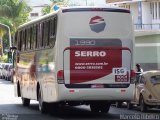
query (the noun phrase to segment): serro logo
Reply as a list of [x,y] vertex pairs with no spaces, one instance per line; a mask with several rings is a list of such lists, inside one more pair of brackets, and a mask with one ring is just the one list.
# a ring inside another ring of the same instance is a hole
[[104,29],[106,25],[106,24],[103,18],[99,16],[94,16],[96,17],[91,18],[89,23],[90,25],[91,30],[97,33],[104,31]]
[[75,56],[78,57],[105,57],[106,56],[106,52],[104,51],[75,51]]

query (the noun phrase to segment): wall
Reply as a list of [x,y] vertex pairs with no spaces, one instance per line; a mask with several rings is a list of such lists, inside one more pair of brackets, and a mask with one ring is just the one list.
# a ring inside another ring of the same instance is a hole
[[135,57],[136,64],[137,63],[141,64],[141,65],[145,72],[147,70],[160,69],[160,34],[156,34],[154,35],[148,35],[142,36],[138,36],[135,38],[136,40]]

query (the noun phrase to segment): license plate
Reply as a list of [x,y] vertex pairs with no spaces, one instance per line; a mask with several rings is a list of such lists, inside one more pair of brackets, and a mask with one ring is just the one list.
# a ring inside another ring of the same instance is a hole
[[91,85],[91,88],[104,88],[104,85],[102,84],[95,84]]

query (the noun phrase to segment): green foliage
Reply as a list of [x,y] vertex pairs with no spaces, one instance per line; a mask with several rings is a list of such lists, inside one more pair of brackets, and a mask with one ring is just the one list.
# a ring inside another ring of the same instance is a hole
[[49,13],[50,13],[51,9],[51,7],[49,6],[45,6],[42,10],[43,15],[45,15]]
[[3,53],[6,54],[7,54],[8,48],[9,50],[9,45],[8,36],[6,33],[3,38]]
[[[0,23],[4,24],[10,27],[10,28],[12,35],[14,34],[18,26],[24,23],[28,20],[29,13],[31,10],[31,9],[27,4],[25,1],[26,0],[0,0]],[[5,30],[4,28],[0,26],[0,39],[2,39],[6,32],[6,28]],[[3,47],[4,49],[8,48],[8,43],[9,45],[8,41],[8,37],[4,37],[7,38],[7,39],[3,39],[4,47]],[[4,58],[3,60],[5,60]]]
[[[8,26],[12,29],[13,27],[12,21],[11,21],[8,19],[4,17],[0,17],[0,23],[4,24]],[[3,28],[1,25],[0,28],[0,38],[2,38],[6,32],[6,28]]]
[[0,3],[0,14],[1,18],[3,17],[5,19],[9,19],[7,20],[11,21],[12,25],[12,29],[11,30],[12,34],[14,34],[16,30],[17,27],[21,24],[22,24],[28,20],[29,13],[31,10],[32,9],[28,6],[27,5],[25,1],[23,0],[1,0]]
[[6,62],[8,62],[8,58],[6,54],[2,56],[0,56],[0,62],[8,63]]
[[53,7],[54,5],[63,6],[67,6],[68,4],[68,0],[49,0],[53,3],[52,4],[51,6],[47,6],[42,9],[42,14],[45,15],[51,12],[52,12]]

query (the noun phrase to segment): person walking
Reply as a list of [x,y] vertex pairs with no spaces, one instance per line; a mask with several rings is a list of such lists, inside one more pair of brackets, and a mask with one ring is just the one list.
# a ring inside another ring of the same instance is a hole
[[138,72],[143,72],[143,70],[140,65],[141,64],[136,64],[137,73]]

